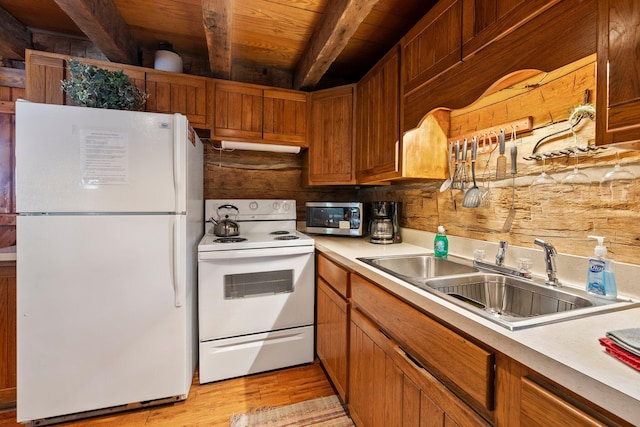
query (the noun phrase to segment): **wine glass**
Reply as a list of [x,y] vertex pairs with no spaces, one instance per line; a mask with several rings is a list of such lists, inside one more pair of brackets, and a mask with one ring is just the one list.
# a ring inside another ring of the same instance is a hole
[[574,184],[590,184],[591,180],[588,175],[581,171],[578,167],[578,151],[574,150],[575,165],[572,171],[568,174],[561,180],[561,184],[573,185]]
[[551,185],[556,184],[556,180],[550,175],[546,173],[545,164],[546,158],[544,154],[541,155],[543,164],[542,167],[542,173],[534,179],[530,185],[532,186],[536,186]]
[[541,155],[543,163],[542,169],[542,173],[533,180],[530,185],[530,192],[531,200],[530,205],[532,218],[538,215],[544,215],[543,207],[546,203],[547,199],[549,199],[554,192],[552,187],[558,182],[550,175],[546,173],[545,164],[546,155]]
[[632,188],[637,177],[631,171],[626,168],[621,166],[619,160],[619,153],[616,151],[616,163],[613,169],[607,172],[600,180],[600,190],[602,198],[611,203],[625,203],[628,199],[628,195]]

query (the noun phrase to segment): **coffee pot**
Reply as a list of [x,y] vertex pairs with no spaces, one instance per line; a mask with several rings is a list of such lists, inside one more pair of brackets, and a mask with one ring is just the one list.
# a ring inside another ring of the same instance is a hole
[[399,217],[400,202],[395,202],[380,201],[376,202],[371,202],[371,220],[369,230],[369,239],[371,243],[383,244],[402,243],[399,227],[398,217]]

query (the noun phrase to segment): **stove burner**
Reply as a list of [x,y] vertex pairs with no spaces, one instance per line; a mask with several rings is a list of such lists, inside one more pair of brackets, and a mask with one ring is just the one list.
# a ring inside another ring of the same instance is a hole
[[233,243],[242,242],[247,240],[246,238],[238,237],[222,237],[214,240],[215,243]]
[[273,235],[284,235],[289,234],[289,231],[283,230],[277,230],[279,231],[274,231],[269,234]]
[[282,236],[279,236],[274,238],[274,240],[294,240],[299,239],[299,237],[295,235],[286,235]]

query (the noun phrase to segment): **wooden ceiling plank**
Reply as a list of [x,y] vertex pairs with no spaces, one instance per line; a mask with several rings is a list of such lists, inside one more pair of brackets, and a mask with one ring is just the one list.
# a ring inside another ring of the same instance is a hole
[[211,75],[215,77],[229,80],[231,78],[232,50],[231,34],[232,10],[232,0],[202,0],[202,6],[203,22],[207,44]]
[[111,61],[127,64],[138,65],[138,47],[127,24],[122,17],[112,0],[54,0],[57,5],[67,14],[82,31]]
[[340,54],[360,25],[379,0],[340,0],[328,4],[324,14],[310,40],[294,73],[294,89],[312,88],[317,84],[336,58]]
[[0,7],[0,57],[8,59],[19,59],[23,60],[25,57],[25,49],[32,47],[31,34],[29,30],[6,10]]

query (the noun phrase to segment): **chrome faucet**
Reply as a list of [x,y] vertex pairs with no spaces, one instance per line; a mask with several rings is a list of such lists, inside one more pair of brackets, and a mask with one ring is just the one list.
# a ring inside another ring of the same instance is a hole
[[556,257],[557,252],[552,244],[538,238],[536,238],[533,243],[542,247],[545,253],[546,270],[548,277],[547,281],[545,283],[546,285],[555,287],[560,286],[560,284],[556,276],[555,255]]
[[496,256],[496,260],[495,262],[497,266],[501,266],[503,265],[506,254],[506,252],[508,245],[507,241],[503,240],[502,239],[499,243],[499,247],[498,252]]

